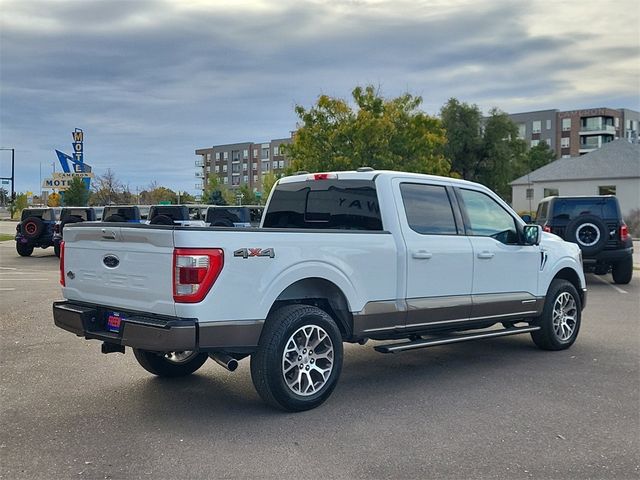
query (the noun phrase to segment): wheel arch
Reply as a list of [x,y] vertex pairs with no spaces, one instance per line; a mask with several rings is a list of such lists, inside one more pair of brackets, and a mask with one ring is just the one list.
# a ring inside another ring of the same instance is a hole
[[350,310],[348,299],[341,289],[332,281],[318,277],[311,277],[296,281],[284,289],[275,300],[270,308],[269,315],[274,311],[285,305],[296,304],[301,304],[317,306],[328,313],[336,322],[345,341],[353,336],[353,316]]
[[559,279],[563,279],[568,281],[573,284],[577,291],[580,297],[581,305],[584,306],[585,302],[584,293],[578,273],[572,268],[568,267],[564,267],[555,274],[552,280]]

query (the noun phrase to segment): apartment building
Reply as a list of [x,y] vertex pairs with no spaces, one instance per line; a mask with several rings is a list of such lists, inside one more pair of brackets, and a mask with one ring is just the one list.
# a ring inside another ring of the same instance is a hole
[[546,142],[556,153],[556,158],[565,158],[583,155],[593,151],[614,140],[622,138],[632,143],[639,143],[640,112],[627,109],[614,109],[603,107],[569,111],[545,110],[510,114],[509,116],[518,127],[519,137],[527,142],[530,148],[542,142]]
[[219,183],[233,189],[246,185],[255,192],[262,192],[262,177],[271,171],[281,173],[290,165],[282,150],[282,145],[292,143],[292,136],[261,143],[253,142],[244,142],[219,145],[195,150],[195,154],[201,158],[195,160],[197,182],[194,186],[196,190],[203,191],[212,175],[217,176]]

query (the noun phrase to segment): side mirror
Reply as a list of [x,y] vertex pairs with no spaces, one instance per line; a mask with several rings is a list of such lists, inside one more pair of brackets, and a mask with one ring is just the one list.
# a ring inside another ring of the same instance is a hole
[[526,223],[529,224],[533,223],[533,220],[531,215],[527,214],[523,215],[521,215],[521,219]]
[[539,245],[542,235],[542,230],[541,226],[537,225],[526,225],[523,227],[524,241],[524,245]]

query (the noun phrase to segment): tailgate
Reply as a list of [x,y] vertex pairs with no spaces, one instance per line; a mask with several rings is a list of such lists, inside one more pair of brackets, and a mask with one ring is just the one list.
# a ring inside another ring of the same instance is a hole
[[132,227],[122,226],[96,226],[82,225],[66,227],[64,233],[65,246],[64,259],[66,287],[63,288],[63,294],[66,299],[108,306],[120,309],[175,316],[173,293],[173,229],[153,226]]

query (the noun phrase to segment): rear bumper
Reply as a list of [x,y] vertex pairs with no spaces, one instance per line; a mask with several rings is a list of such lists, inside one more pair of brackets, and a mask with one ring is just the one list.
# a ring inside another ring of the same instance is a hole
[[604,250],[595,255],[584,258],[583,259],[584,264],[587,265],[595,263],[614,263],[632,256],[633,254],[633,247],[626,248],[611,250]]
[[258,344],[263,322],[234,321],[224,322],[211,322],[200,325],[197,319],[189,319],[130,312],[121,312],[123,317],[118,333],[107,330],[107,313],[118,309],[75,302],[64,301],[53,303],[53,317],[56,326],[82,337],[145,350],[162,352],[192,350],[240,352],[252,351]]

